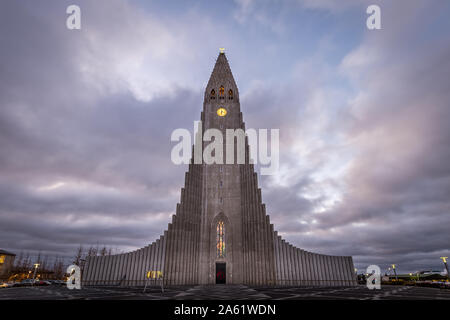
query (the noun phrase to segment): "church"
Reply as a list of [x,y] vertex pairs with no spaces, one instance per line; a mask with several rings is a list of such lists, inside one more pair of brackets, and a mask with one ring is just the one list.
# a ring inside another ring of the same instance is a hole
[[[256,286],[355,286],[356,280],[352,256],[333,256],[310,252],[296,247],[283,239],[275,230],[266,211],[254,166],[249,159],[249,146],[246,138],[245,145],[245,164],[196,164],[192,159],[185,177],[185,183],[181,191],[180,201],[166,231],[157,240],[145,247],[131,252],[116,255],[88,257],[82,274],[82,285],[103,285],[144,286],[149,276],[153,279],[157,276],[164,285],[191,285],[242,284]],[[245,125],[240,107],[239,92],[225,54],[220,52],[205,91],[203,107],[201,114],[202,131],[212,128],[220,130],[224,133],[226,129],[245,129]],[[200,140],[203,149],[207,144]]]

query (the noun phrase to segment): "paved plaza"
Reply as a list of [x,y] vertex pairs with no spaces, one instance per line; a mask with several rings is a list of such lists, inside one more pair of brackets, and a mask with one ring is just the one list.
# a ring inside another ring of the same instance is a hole
[[370,300],[407,300],[411,299],[442,300],[450,300],[450,290],[433,288],[405,286],[384,286],[379,290],[370,290],[363,286],[343,288],[298,288],[250,287],[242,285],[218,285],[214,286],[174,287],[166,288],[162,294],[161,288],[149,287],[144,294],[142,288],[106,287],[86,287],[79,290],[70,290],[63,286],[31,287],[13,287],[0,290],[0,300],[77,300],[198,300],[312,300],[347,299]]

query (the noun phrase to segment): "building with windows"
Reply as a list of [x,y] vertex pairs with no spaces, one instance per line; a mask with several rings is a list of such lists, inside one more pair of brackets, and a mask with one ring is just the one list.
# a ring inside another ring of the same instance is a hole
[[[196,164],[192,159],[185,177],[185,184],[181,191],[181,198],[166,231],[154,242],[143,248],[123,254],[97,257],[88,257],[83,271],[82,280],[83,285],[105,285],[109,284],[134,285],[144,285],[148,271],[160,271],[165,285],[226,284],[306,286],[351,286],[357,283],[351,256],[332,256],[309,252],[296,247],[282,239],[274,229],[263,203],[254,166],[249,162],[249,144],[245,137],[245,164]],[[213,128],[221,131],[225,137],[225,129],[241,129],[245,131],[245,125],[240,107],[239,92],[225,54],[220,52],[205,91],[203,107],[201,114],[202,134],[208,129]],[[208,144],[197,137],[192,150],[200,146],[204,150]],[[222,158],[226,159],[226,148],[224,147]],[[236,148],[233,157],[237,156]]]
[[11,271],[13,267],[16,254],[0,249],[0,280],[4,280],[8,278]]

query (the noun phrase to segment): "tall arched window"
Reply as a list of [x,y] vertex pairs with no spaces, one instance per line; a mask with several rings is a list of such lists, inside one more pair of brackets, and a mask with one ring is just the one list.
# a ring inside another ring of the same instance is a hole
[[210,95],[210,99],[215,99],[215,96],[216,94],[214,89],[212,89]]
[[223,221],[219,221],[217,225],[217,236],[216,240],[217,244],[216,243],[217,251],[217,258],[225,258],[225,226]]
[[224,93],[225,91],[223,86],[222,85],[219,89],[219,97],[220,99],[224,99]]
[[228,99],[231,100],[233,99],[233,91],[230,89],[228,92]]

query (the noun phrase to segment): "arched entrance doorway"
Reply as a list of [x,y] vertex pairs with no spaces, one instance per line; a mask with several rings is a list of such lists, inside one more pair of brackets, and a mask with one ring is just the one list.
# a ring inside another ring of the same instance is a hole
[[216,284],[226,284],[226,263],[224,262],[216,262]]

